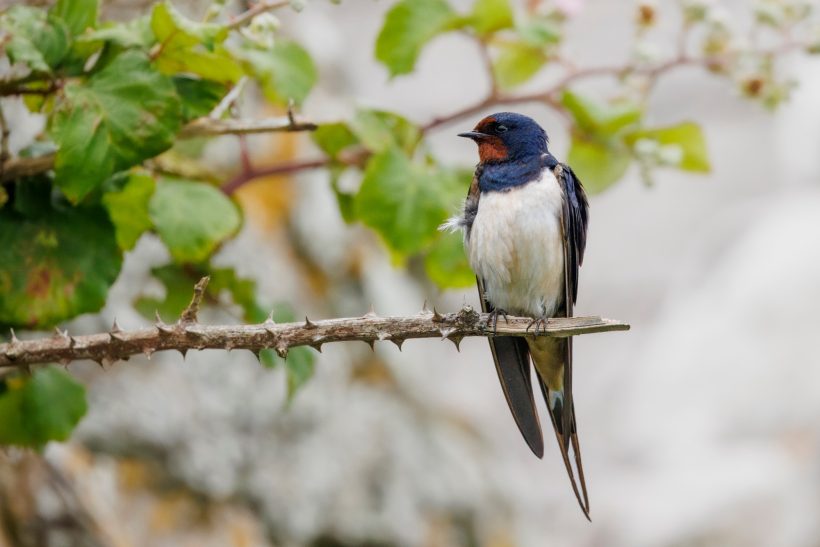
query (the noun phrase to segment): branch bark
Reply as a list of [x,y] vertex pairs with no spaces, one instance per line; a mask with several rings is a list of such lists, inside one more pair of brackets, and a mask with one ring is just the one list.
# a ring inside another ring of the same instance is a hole
[[[158,319],[152,327],[125,331],[115,322],[110,332],[76,336],[57,330],[56,335],[48,338],[20,341],[13,333],[11,342],[0,345],[0,370],[52,362],[64,364],[79,360],[92,360],[107,365],[142,353],[149,357],[157,351],[177,350],[184,355],[191,349],[249,350],[257,354],[261,349],[273,349],[284,358],[291,347],[310,346],[319,351],[324,343],[351,341],[364,341],[373,347],[376,341],[391,341],[400,348],[406,339],[431,338],[449,339],[457,346],[465,336],[533,336],[529,318],[510,316],[507,321],[499,321],[495,335],[488,325],[488,315],[479,313],[467,306],[455,313],[442,314],[425,310],[414,316],[379,317],[372,312],[360,317],[323,320],[278,324],[269,319],[263,323],[254,325],[204,325],[198,322],[197,314],[208,279],[204,278],[197,285],[191,302],[175,324],[167,324]],[[599,317],[550,318],[545,328],[538,331],[537,336],[565,337],[591,333],[629,330],[629,324]]]

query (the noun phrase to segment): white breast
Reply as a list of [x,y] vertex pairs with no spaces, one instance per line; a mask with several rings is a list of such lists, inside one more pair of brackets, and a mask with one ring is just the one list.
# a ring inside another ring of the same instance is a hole
[[469,235],[465,241],[471,266],[477,274],[484,279],[487,299],[493,306],[513,314],[522,314],[533,317],[553,315],[563,298],[564,271],[564,258],[561,232],[562,190],[551,170],[545,170],[540,179],[507,191],[481,193],[478,210]]

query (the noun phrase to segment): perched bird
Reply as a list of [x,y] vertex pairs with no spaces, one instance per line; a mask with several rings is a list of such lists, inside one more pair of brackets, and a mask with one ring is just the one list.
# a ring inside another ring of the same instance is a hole
[[[520,315],[534,318],[530,326],[536,331],[545,327],[548,317],[572,315],[577,295],[579,267],[583,261],[588,219],[588,203],[581,183],[568,166],[560,162],[548,151],[548,135],[532,118],[516,113],[502,112],[483,118],[473,130],[459,135],[477,142],[480,159],[461,214],[445,223],[444,228],[463,229],[465,249],[477,279],[483,311],[489,312],[494,329],[500,316]],[[589,504],[577,434],[572,391],[572,338],[538,337],[496,337],[488,338],[502,388],[514,418],[529,447],[541,459],[544,451],[541,429],[534,402],[529,360],[531,356],[572,488],[585,516],[589,519]]]

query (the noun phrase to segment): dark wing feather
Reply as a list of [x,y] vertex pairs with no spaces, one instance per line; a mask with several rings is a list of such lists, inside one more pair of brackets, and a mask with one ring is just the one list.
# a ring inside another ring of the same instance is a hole
[[[535,406],[531,378],[531,371],[528,346],[526,340],[520,337],[498,336],[488,338],[500,383],[509,407],[517,425],[529,447],[538,458],[543,458],[544,449],[540,423]],[[483,312],[488,313],[494,309],[485,297],[482,279],[476,278]]]

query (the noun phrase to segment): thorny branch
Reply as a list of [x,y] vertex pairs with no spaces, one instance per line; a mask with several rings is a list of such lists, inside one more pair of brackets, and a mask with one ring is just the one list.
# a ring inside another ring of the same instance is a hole
[[[360,317],[311,321],[306,317],[304,322],[277,324],[269,317],[264,323],[252,325],[204,325],[198,322],[197,315],[209,277],[197,282],[191,302],[175,324],[165,324],[158,317],[153,327],[125,331],[115,320],[110,332],[73,337],[57,328],[55,335],[49,338],[20,341],[12,330],[10,343],[0,344],[0,369],[24,368],[28,365],[55,362],[66,365],[77,360],[93,360],[105,366],[141,353],[149,357],[156,351],[176,350],[185,355],[189,349],[249,350],[257,354],[263,349],[273,349],[284,358],[291,347],[310,346],[319,351],[325,342],[362,341],[373,347],[376,341],[391,341],[400,348],[406,339],[437,338],[450,340],[458,347],[462,338],[469,336],[494,336],[486,314],[480,314],[467,305],[456,313],[442,313],[425,309],[413,316],[381,317],[372,312]],[[544,329],[537,332],[539,336],[565,337],[598,332],[629,330],[629,324],[598,317],[551,318]],[[507,336],[533,336],[530,318],[511,317],[497,324],[497,334]]]

